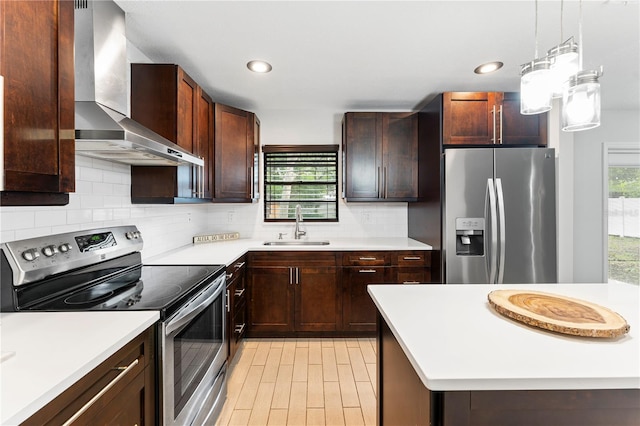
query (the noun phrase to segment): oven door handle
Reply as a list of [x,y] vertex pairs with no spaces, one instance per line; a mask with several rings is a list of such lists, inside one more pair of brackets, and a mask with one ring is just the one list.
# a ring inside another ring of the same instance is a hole
[[215,280],[208,288],[204,290],[184,307],[168,322],[165,328],[165,335],[169,336],[175,331],[179,329],[184,325],[188,323],[208,307],[214,299],[222,293],[225,287],[224,284],[224,274],[223,276]]

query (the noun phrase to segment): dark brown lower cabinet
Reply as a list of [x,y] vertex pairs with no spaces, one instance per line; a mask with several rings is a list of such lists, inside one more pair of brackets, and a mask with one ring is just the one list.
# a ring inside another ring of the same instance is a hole
[[303,333],[324,332],[334,332],[340,330],[342,305],[335,254],[330,252],[318,253],[288,252],[263,252],[249,254],[249,299],[248,303],[249,327],[248,335],[253,336],[290,336]]
[[[73,424],[84,425],[154,425],[156,420],[155,411],[155,366],[154,344],[155,340],[154,327],[152,326],[134,339],[117,352],[24,422],[23,425],[60,425],[80,413]],[[108,389],[101,396],[87,406],[86,410],[82,411],[83,407],[104,389]]]
[[229,265],[226,270],[227,290],[227,334],[229,343],[228,354],[228,361],[230,364],[236,353],[240,343],[245,335],[247,327],[246,317],[246,259],[244,256]]
[[575,426],[638,426],[640,418],[640,389],[555,390],[471,391],[431,391],[424,386],[386,322],[378,315],[377,365],[378,373],[378,425],[466,426],[546,426],[550,425]]
[[347,331],[374,332],[376,327],[376,307],[367,291],[368,284],[387,283],[385,267],[362,266],[360,267],[343,267],[342,279],[344,311],[343,328]]

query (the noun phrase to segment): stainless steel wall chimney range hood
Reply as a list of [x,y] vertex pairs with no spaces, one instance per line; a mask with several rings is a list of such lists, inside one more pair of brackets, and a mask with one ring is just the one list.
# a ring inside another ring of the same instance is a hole
[[194,165],[203,167],[204,161],[163,137],[127,117],[127,68],[125,26],[125,13],[112,1],[97,1],[75,0],[75,122],[76,154],[85,156],[134,165]]

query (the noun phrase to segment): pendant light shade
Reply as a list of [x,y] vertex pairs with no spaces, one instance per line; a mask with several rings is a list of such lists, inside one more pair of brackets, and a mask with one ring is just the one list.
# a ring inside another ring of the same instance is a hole
[[563,93],[562,131],[578,131],[591,129],[600,126],[601,106],[600,84],[598,80],[603,72],[597,70],[579,71],[565,83]]
[[547,58],[541,58],[525,64],[521,65],[521,114],[527,115],[543,113],[548,111],[552,108],[551,85],[551,69],[550,71],[551,61]]
[[561,44],[554,47],[547,52],[548,57],[551,61],[551,82],[552,98],[558,98],[563,96],[563,85],[571,76],[576,74],[580,70],[579,49],[572,37]]

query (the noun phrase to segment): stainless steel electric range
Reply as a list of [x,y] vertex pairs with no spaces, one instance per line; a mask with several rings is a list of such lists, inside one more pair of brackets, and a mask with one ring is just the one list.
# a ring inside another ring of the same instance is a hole
[[3,312],[123,310],[159,310],[160,318],[156,328],[157,354],[157,395],[158,419],[166,425],[189,425],[204,424],[215,420],[226,397],[226,361],[228,341],[226,336],[225,315],[226,299],[224,265],[143,265],[141,261],[142,235],[135,226],[122,226],[67,233],[4,243],[0,245],[1,268],[0,307]]

